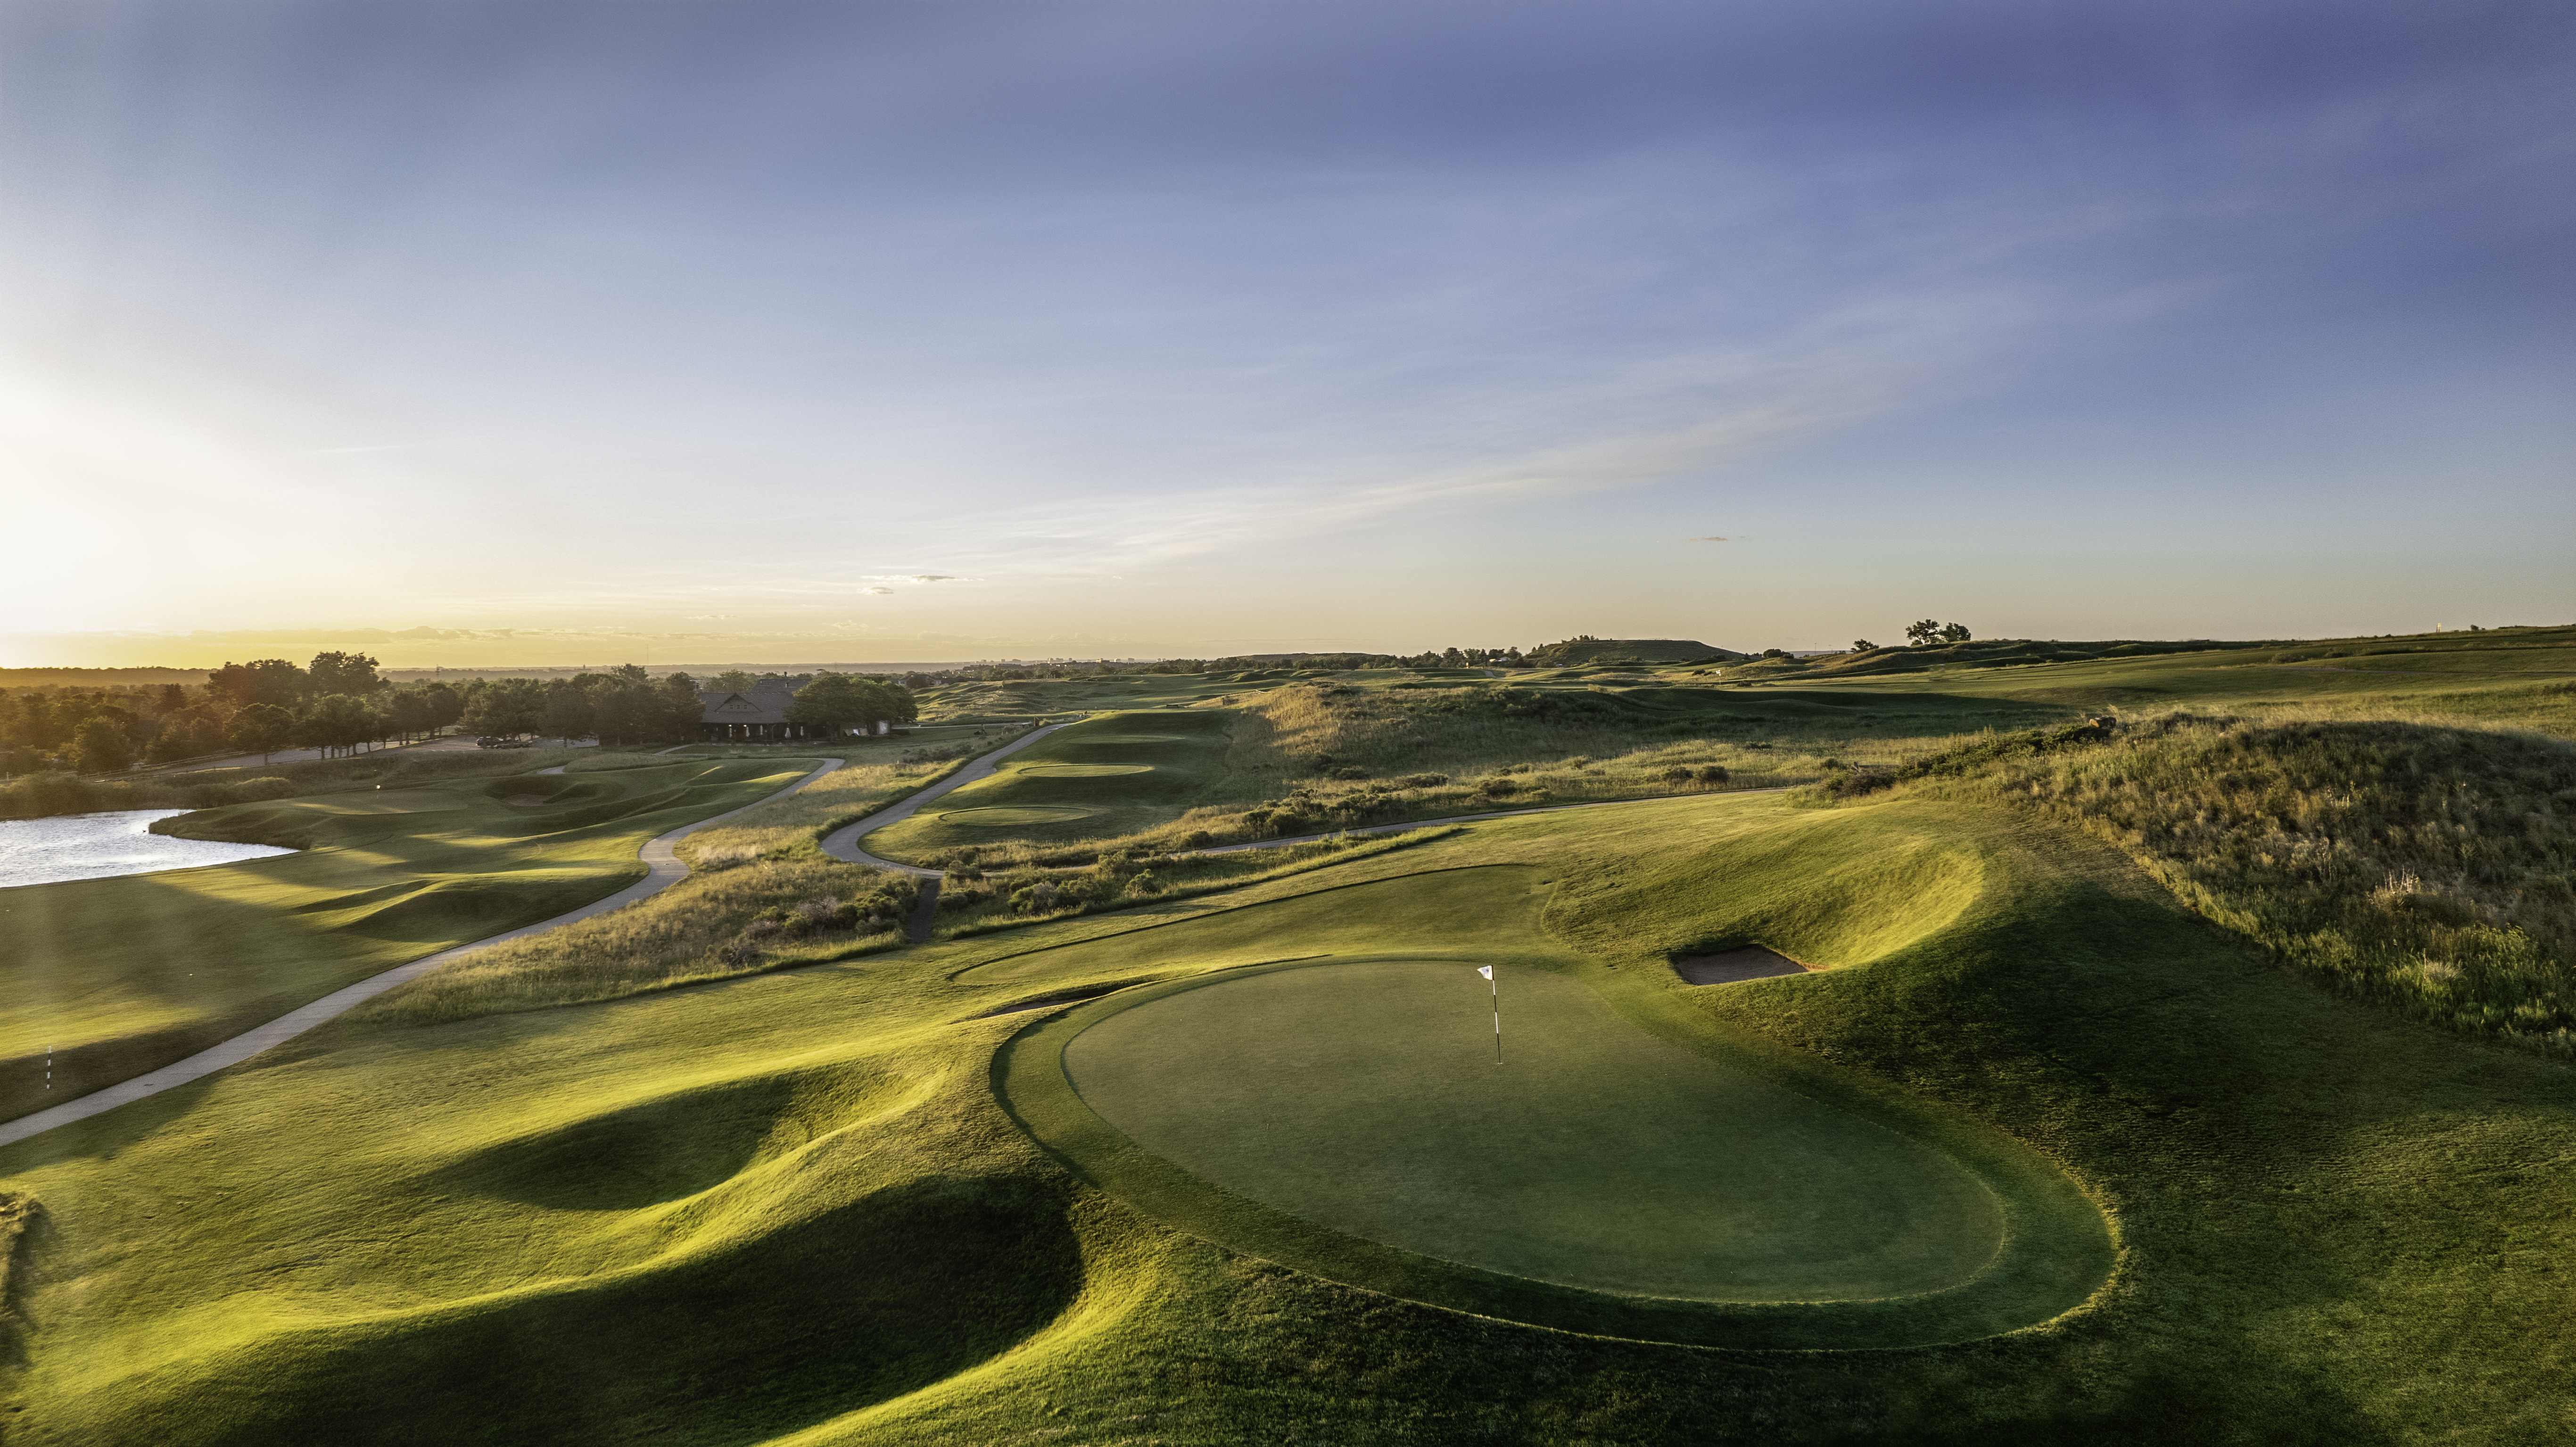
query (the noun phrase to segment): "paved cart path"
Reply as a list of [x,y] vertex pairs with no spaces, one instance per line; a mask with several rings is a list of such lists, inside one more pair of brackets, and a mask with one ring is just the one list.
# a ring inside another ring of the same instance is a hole
[[689,868],[674,852],[677,841],[803,789],[846,762],[829,756],[819,766],[793,784],[765,798],[664,833],[643,845],[638,855],[647,868],[646,877],[601,900],[547,920],[433,954],[367,978],[308,1003],[280,1017],[171,1064],[0,1125],[0,1147],[205,1077],[248,1059],[309,1030],[383,992],[455,960],[505,942],[526,938],[624,907],[671,887],[688,874]]
[[993,776],[1002,760],[1066,725],[1058,724],[1038,728],[1027,735],[980,758],[944,780],[885,809],[832,832],[821,841],[820,847],[829,857],[934,881],[941,877],[942,871],[898,863],[871,855],[858,848],[857,840],[869,833],[911,817],[919,808],[958,788]]

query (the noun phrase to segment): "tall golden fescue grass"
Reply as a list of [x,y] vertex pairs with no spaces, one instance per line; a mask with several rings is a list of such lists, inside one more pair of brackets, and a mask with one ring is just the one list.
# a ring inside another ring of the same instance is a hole
[[900,946],[901,932],[832,933],[764,949],[755,957],[726,957],[757,919],[813,899],[867,897],[885,882],[879,871],[817,857],[792,861],[769,860],[693,875],[639,903],[530,938],[479,951],[385,993],[352,1013],[353,1020],[422,1024],[604,1000],[820,960],[844,958]]
[[2475,1035],[2576,1054],[2576,744],[2536,733],[2382,719],[2176,716],[2130,727],[2105,745],[1999,757],[1949,788],[2043,809],[2119,846],[2199,912],[2340,992]]
[[[904,938],[893,922],[911,903],[912,885],[902,877],[828,859],[816,847],[823,834],[920,790],[961,765],[955,760],[930,763],[848,762],[794,794],[756,806],[723,825],[686,837],[675,850],[694,872],[671,888],[623,909],[465,957],[379,997],[356,1012],[356,1018],[419,1024],[617,998],[663,988],[897,948]],[[886,922],[876,932],[749,937],[758,921],[825,898],[857,904]]]

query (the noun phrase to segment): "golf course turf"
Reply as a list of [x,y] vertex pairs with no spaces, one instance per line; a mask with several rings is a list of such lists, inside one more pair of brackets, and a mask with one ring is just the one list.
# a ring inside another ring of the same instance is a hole
[[[1789,1075],[1534,931],[1542,871],[1490,866],[1383,880],[1004,962],[1025,979],[1042,960],[1059,980],[1081,977],[1089,960],[1182,971],[1178,977],[1105,996],[1029,1029],[1001,1056],[996,1083],[1018,1120],[1091,1179],[1171,1224],[1341,1280],[1469,1310],[1622,1335],[1742,1346],[1903,1345],[2011,1330],[2074,1308],[2108,1275],[2112,1255],[2106,1225],[2070,1182],[2007,1141],[1843,1088],[1824,1070]],[[1332,920],[1414,920],[1419,953],[1331,952],[1354,941]],[[1490,988],[1475,966],[1496,968],[1504,1021],[1497,1063]],[[1283,961],[1193,973],[1252,951]]]
[[167,822],[186,836],[289,845],[297,854],[186,870],[31,886],[0,892],[0,991],[11,1003],[0,1015],[0,1119],[16,1117],[156,1068],[351,983],[427,954],[536,922],[606,897],[643,875],[637,846],[661,832],[765,798],[812,767],[811,760],[691,761],[553,775],[518,775],[336,793],[205,810]]
[[[2105,829],[1975,779],[1898,782],[1875,793],[1716,793],[1479,821],[1209,891],[1112,894],[921,944],[787,954],[621,996],[458,991],[437,1010],[343,1016],[235,1068],[0,1148],[0,1439],[33,1447],[644,1442],[721,1446],[1447,1442],[1537,1447],[1824,1443],[2179,1447],[2558,1442],[2576,1428],[2576,1219],[2567,1210],[2576,1113],[2567,1060],[2333,993]],[[428,946],[311,922],[422,924],[424,894],[482,900],[480,879],[612,870],[607,834],[655,827],[580,789],[571,775],[473,780],[446,807],[392,814],[360,793],[278,817],[333,847],[235,869],[265,885],[214,910],[122,880],[114,903],[130,920],[54,925],[48,989],[112,1025],[177,999],[172,947],[199,938],[278,945],[277,970],[355,967],[322,951]],[[704,866],[624,938],[576,927],[555,942],[614,976],[629,949],[697,958],[851,875],[813,840],[879,809],[880,782],[763,805],[697,842]],[[1209,707],[1096,720],[967,807],[1104,810],[1004,837],[1178,823],[1221,770],[1231,696]],[[2181,657],[1965,671],[1932,687],[2098,697],[2257,685],[2372,710],[2362,685],[2492,706],[2536,757],[2576,690],[2299,672]],[[2285,840],[2326,836],[2273,781],[2259,728],[2219,776],[2277,813]],[[2145,723],[2033,760],[2102,769],[2149,756]],[[1763,948],[1807,969],[1696,985],[1676,966]],[[1889,716],[1935,707],[1897,678],[1817,687]],[[2515,827],[2563,840],[2545,769]],[[1013,862],[1009,872],[1106,882],[1108,865]],[[533,985],[580,961],[500,953]],[[1498,974],[1505,1062],[1493,1064],[1492,995],[1476,966]],[[335,868],[291,890],[261,870]]]
[[1063,727],[1008,759],[991,777],[955,790],[937,812],[926,812],[868,835],[861,846],[880,857],[907,862],[942,850],[1022,839],[1047,842],[1109,837],[1176,819],[1223,775],[1233,714],[1217,710],[1121,712]]

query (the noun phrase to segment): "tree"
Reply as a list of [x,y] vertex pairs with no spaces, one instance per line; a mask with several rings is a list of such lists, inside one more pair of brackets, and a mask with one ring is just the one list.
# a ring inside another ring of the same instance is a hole
[[748,692],[755,683],[753,676],[746,671],[734,669],[721,672],[708,681],[708,686],[711,690],[733,693]]
[[345,694],[332,694],[316,699],[299,721],[293,737],[300,743],[321,749],[327,757],[333,749],[350,749],[374,736],[377,728],[377,713],[364,699]]
[[465,706],[463,698],[450,686],[442,682],[434,682],[422,690],[428,702],[432,733],[456,723],[461,717]]
[[549,695],[547,683],[535,678],[489,680],[470,697],[461,719],[466,729],[481,735],[503,736],[537,733],[543,724]]
[[409,687],[395,690],[382,701],[381,712],[390,729],[407,740],[415,735],[433,732],[437,726],[435,719],[440,705],[427,688]]
[[1962,624],[1954,622],[1944,625],[1939,631],[1939,639],[1946,643],[1963,643],[1971,640],[1971,631]]
[[705,709],[696,681],[686,673],[676,672],[667,676],[657,690],[659,697],[655,728],[659,737],[673,743],[691,742],[697,740]]
[[378,676],[378,659],[359,653],[332,651],[318,654],[311,662],[308,672],[311,688],[317,693],[362,696],[387,687],[386,682]]
[[79,725],[73,740],[73,753],[76,766],[81,772],[100,773],[123,771],[132,764],[132,748],[126,736],[110,721],[104,718],[92,718]]
[[1942,625],[1938,620],[1927,618],[1908,625],[1906,635],[1911,645],[1926,646],[1940,640]]
[[1865,653],[1875,651],[1879,646],[1867,639],[1855,639],[1852,645],[1852,651],[1856,653]]
[[784,714],[789,721],[816,727],[833,734],[873,731],[879,723],[907,722],[916,715],[909,692],[864,678],[826,673],[819,676],[793,696]]
[[589,736],[593,729],[593,706],[589,697],[580,689],[567,685],[559,685],[549,691],[539,731],[545,735],[558,737],[568,745],[575,738]]
[[243,751],[261,753],[265,765],[270,756],[296,732],[296,718],[284,709],[272,704],[254,703],[237,710],[227,727],[225,737],[230,745]]
[[163,763],[212,754],[224,747],[223,730],[200,708],[192,708],[163,718],[146,755],[152,762]]
[[304,670],[284,659],[265,659],[245,664],[226,663],[221,669],[208,673],[209,689],[215,696],[239,707],[259,703],[292,710],[310,691],[310,680]]

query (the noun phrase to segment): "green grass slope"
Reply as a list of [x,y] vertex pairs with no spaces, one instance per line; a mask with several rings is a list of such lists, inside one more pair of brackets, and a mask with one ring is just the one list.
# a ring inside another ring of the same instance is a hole
[[603,772],[510,776],[230,806],[164,821],[174,834],[296,846],[298,855],[146,875],[55,883],[0,891],[0,1104],[0,1120],[25,1114],[166,1064],[357,980],[448,947],[538,921],[606,896],[643,875],[637,848],[659,832],[763,798],[805,771],[798,762],[694,762]]
[[1231,712],[1215,711],[1139,710],[1108,714],[1063,728],[1005,760],[993,776],[951,793],[908,820],[866,836],[860,847],[881,856],[906,861],[956,848],[1022,840],[1044,843],[1114,837],[1168,822],[1199,801],[1225,776]]
[[[1,1217],[29,1224],[11,1257],[0,1351],[0,1413],[13,1444],[476,1442],[873,1443],[1371,1441],[1494,1443],[2521,1443],[2555,1439],[2576,1419],[2564,1164],[2576,1147],[2569,1068],[2341,1002],[2274,969],[2195,918],[2106,846],[2021,812],[1918,797],[1799,811],[1772,797],[1723,796],[1482,824],[1458,837],[1243,891],[1244,920],[1297,895],[1322,919],[1374,882],[1499,865],[1543,871],[1545,950],[1581,956],[1584,985],[1659,1043],[1711,1042],[1804,1094],[1846,1090],[1853,1109],[2043,1156],[2110,1215],[2119,1252],[2109,1285],[2080,1310],[1974,1342],[1855,1352],[1710,1350],[1526,1325],[1357,1288],[1168,1226],[1086,1181],[1019,1128],[992,1092],[996,1052],[1045,1013],[987,1014],[1046,990],[1157,970],[1120,953],[1183,933],[1108,916],[596,1005],[417,1026],[334,1023],[246,1067],[0,1151]],[[1672,977],[1665,955],[1750,940],[1834,967],[1816,975],[1695,989]],[[1429,913],[1475,917],[1457,895]]]

